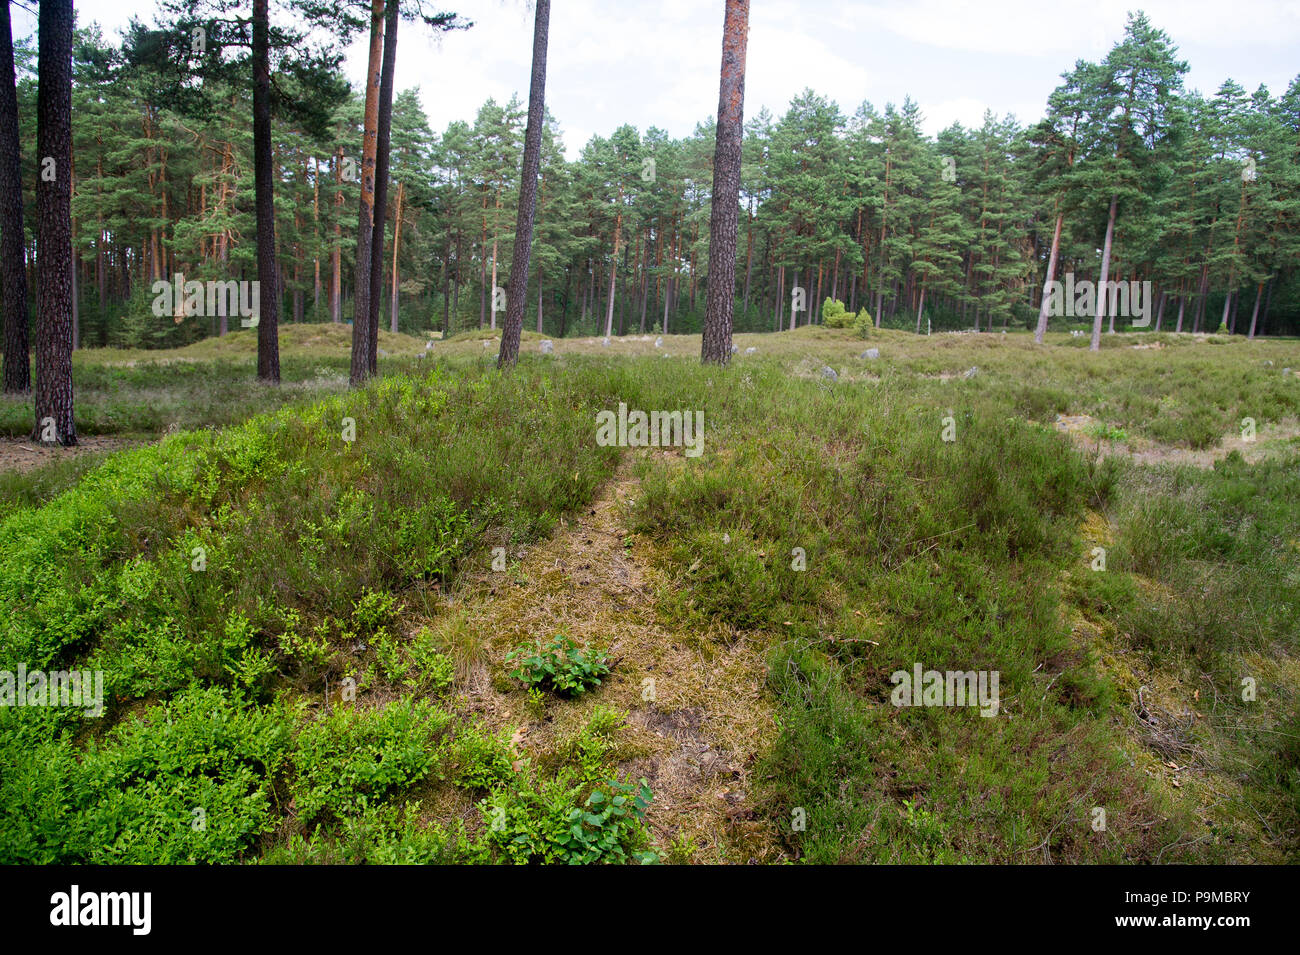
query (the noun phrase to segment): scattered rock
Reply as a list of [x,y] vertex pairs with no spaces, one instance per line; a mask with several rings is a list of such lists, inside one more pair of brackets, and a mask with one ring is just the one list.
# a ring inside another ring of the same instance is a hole
[[381,348],[377,348],[377,353],[379,357],[388,357],[389,353],[385,350]]
[[823,366],[821,372],[824,377],[830,381],[834,382],[838,380],[838,375],[830,366]]
[[433,348],[434,343],[431,339],[430,341],[426,342],[426,346],[425,350],[428,351]]
[[874,360],[879,358],[879,348],[869,348],[862,353],[859,357],[865,359]]
[[978,366],[973,366],[964,372],[962,377],[968,379],[975,377],[978,372]]
[[655,338],[654,347],[659,348],[663,347],[663,340],[662,336]]
[[748,355],[751,354],[756,353],[757,349],[753,346],[749,346],[744,350],[744,354]]
[[540,350],[542,354],[552,354],[554,350],[553,340],[545,339],[540,342]]
[[731,347],[731,354],[735,354],[739,352],[739,346],[733,343]]
[[609,347],[611,342],[609,337],[603,337],[601,343],[603,347]]

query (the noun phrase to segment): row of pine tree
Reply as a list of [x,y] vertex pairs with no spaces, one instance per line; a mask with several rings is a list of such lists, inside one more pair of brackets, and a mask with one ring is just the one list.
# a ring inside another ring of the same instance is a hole
[[[735,275],[736,330],[771,330],[819,320],[827,297],[870,312],[874,322],[917,328],[1033,328],[1042,308],[1047,276],[1151,281],[1160,329],[1293,334],[1300,326],[1300,78],[1278,97],[1225,81],[1211,97],[1183,88],[1184,65],[1168,37],[1139,14],[1130,18],[1124,38],[1099,63],[1077,62],[1050,97],[1043,121],[1029,127],[989,112],[979,128],[951,127],[927,138],[918,104],[857,107],[851,114],[811,90],[798,95],[779,118],[762,109],[745,123]],[[228,280],[258,278],[250,77],[239,71],[208,71],[200,102],[188,103],[154,32],[138,26],[116,45],[92,25],[77,31],[74,45],[72,197],[76,345],[166,347],[229,331],[227,317],[158,318],[150,307],[158,279]],[[710,119],[685,138],[625,126],[589,141],[574,162],[564,159],[559,123],[548,113],[544,124],[526,325],[552,335],[700,331],[704,316],[715,127]],[[499,326],[513,245],[525,114],[519,101],[484,103],[473,123],[453,122],[438,135],[431,130],[415,89],[394,97],[382,264],[382,325],[410,332]],[[275,235],[282,321],[350,321],[354,305],[365,90],[304,89],[317,78],[281,68],[315,112],[277,101],[272,113]],[[31,44],[15,46],[27,263],[35,263],[35,189],[41,172],[35,133],[37,87]]]

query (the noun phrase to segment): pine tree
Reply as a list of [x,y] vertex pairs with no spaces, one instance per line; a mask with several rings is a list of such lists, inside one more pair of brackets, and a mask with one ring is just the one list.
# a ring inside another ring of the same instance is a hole
[[71,0],[46,0],[40,6],[38,22],[39,72],[37,151],[39,166],[36,190],[37,234],[37,293],[38,311],[36,325],[35,424],[32,440],[69,446],[77,445],[72,367],[72,266],[71,191],[72,133],[71,125],[73,6]]
[[517,362],[527,293],[536,209],[536,193],[541,163],[542,132],[545,120],[544,99],[550,4],[548,0],[537,0],[536,8],[528,114],[523,155],[514,249],[507,292],[507,311],[498,358],[498,368],[512,366]]
[[26,267],[18,106],[14,57],[8,0],[0,0],[0,231],[0,280],[3,284],[3,391],[8,394],[27,393],[31,389],[28,326]]
[[709,274],[701,356],[702,363],[725,365],[730,361],[735,293],[735,269],[737,249],[738,209],[742,159],[744,82],[749,10],[748,0],[727,0],[724,17],[719,105],[717,114],[709,238]]

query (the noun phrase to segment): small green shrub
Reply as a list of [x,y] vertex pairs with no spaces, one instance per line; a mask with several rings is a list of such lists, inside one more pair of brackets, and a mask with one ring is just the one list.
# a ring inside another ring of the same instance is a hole
[[544,644],[540,639],[533,644],[520,646],[506,656],[506,662],[519,664],[509,674],[531,687],[542,687],[562,696],[578,696],[602,682],[601,678],[611,671],[604,652],[585,650],[566,634],[560,633]]
[[860,338],[868,338],[874,326],[872,318],[864,306],[853,319],[853,328]]
[[488,733],[475,723],[459,730],[452,746],[452,751],[455,768],[453,778],[458,786],[468,789],[490,789],[510,780],[513,774],[513,757],[508,732]]
[[360,812],[365,806],[413,786],[435,769],[444,755],[440,740],[453,717],[427,701],[404,699],[378,710],[357,710],[340,707],[321,720],[305,725],[297,737],[293,761],[296,772],[290,784],[299,819],[308,824],[331,815],[340,818]]
[[843,303],[829,297],[823,302],[822,313],[823,321],[826,326],[832,328],[848,328],[853,322],[854,318],[853,314],[846,311]]
[[661,862],[657,853],[650,849],[643,816],[653,796],[644,778],[638,786],[626,781],[604,780],[582,796],[586,788],[567,771],[553,779],[539,784],[530,777],[520,777],[513,786],[499,791],[478,805],[487,826],[481,845],[488,860],[514,863],[621,864],[635,861],[646,865]]
[[286,844],[269,851],[258,861],[270,865],[334,864],[423,865],[444,865],[465,862],[472,852],[463,825],[459,822],[449,830],[437,825],[421,825],[418,803],[412,802],[403,807],[391,804],[367,807],[358,815],[343,820],[337,834],[318,830],[309,835],[292,834]]

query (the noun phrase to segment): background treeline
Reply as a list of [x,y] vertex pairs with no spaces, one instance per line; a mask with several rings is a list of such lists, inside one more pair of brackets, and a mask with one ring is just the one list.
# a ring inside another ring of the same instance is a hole
[[[756,331],[822,321],[822,302],[834,297],[878,324],[921,329],[1034,327],[1059,219],[1057,277],[1098,280],[1107,232],[1111,233],[1108,278],[1154,283],[1153,328],[1268,334],[1300,333],[1300,76],[1280,97],[1225,81],[1211,97],[1183,89],[1185,69],[1168,38],[1139,15],[1130,17],[1125,37],[1100,63],[1078,62],[1050,97],[1045,120],[1029,128],[989,113],[975,130],[955,124],[931,140],[916,104],[857,107],[851,114],[808,89],[778,118],[762,109],[746,123],[736,275],[736,331]],[[93,27],[78,31],[74,51],[74,234],[78,345],[168,347],[238,327],[238,317],[155,317],[151,284],[178,273],[200,280],[257,279],[249,87],[236,83],[201,120],[169,109],[146,59],[126,56]],[[575,162],[563,158],[558,123],[549,115],[544,135],[526,326],[555,336],[612,333],[697,332],[703,322],[714,128],[711,120],[683,139],[625,126],[588,142]],[[518,100],[484,103],[473,123],[456,122],[433,134],[415,89],[395,96],[381,314],[383,325],[412,333],[498,326],[491,289],[505,286],[513,240],[525,112]],[[276,235],[284,321],[350,321],[362,115],[361,92],[354,92],[322,135],[275,117]],[[31,44],[16,46],[25,194],[30,197],[40,169],[35,152],[35,76]],[[29,263],[34,260],[34,201],[24,202]],[[794,288],[806,289],[807,311],[790,314]],[[1054,318],[1053,328],[1090,321]]]

